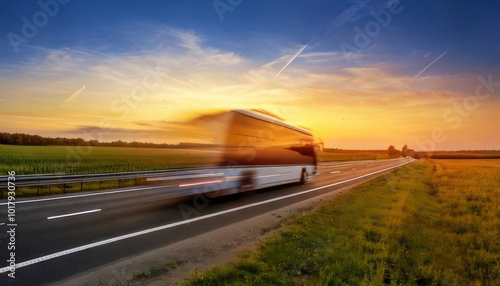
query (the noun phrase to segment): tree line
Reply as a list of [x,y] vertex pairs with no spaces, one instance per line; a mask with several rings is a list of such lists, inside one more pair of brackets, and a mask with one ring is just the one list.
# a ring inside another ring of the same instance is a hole
[[391,157],[400,157],[398,156],[407,157],[414,157],[415,153],[414,149],[411,149],[405,144],[400,151],[393,146],[395,145],[390,145],[387,150],[387,154]]
[[97,140],[85,140],[82,138],[72,138],[58,137],[54,138],[50,137],[43,137],[38,135],[34,135],[22,133],[0,133],[0,144],[17,145],[44,146],[54,145],[57,146],[83,146],[81,145],[91,146],[124,147],[153,148],[170,148],[181,147],[183,144],[172,144],[160,143],[162,144],[143,142],[125,142],[120,140],[109,142],[100,142]]
[[[53,145],[58,146],[83,146],[81,145],[92,146],[119,147],[152,148],[185,148],[210,146],[210,144],[199,144],[187,143],[171,144],[161,143],[139,142],[135,141],[131,142],[125,142],[120,140],[109,142],[100,142],[97,140],[86,140],[82,138],[50,137],[43,137],[38,135],[34,135],[22,133],[5,133],[0,132],[0,144],[16,145],[45,146]],[[401,150],[396,149],[393,145],[390,145],[387,150],[387,154],[391,157],[413,157],[417,155],[413,149],[408,148],[408,146],[404,145]]]

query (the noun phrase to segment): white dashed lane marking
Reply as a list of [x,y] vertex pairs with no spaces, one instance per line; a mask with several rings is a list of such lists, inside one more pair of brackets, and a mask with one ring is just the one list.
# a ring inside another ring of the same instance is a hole
[[101,211],[101,209],[96,209],[92,210],[84,211],[81,212],[66,214],[54,216],[47,217],[48,220],[62,218],[66,217],[75,216],[79,215],[92,213]]

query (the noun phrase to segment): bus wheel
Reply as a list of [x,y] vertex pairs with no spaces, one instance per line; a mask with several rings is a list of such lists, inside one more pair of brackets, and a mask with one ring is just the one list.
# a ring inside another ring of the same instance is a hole
[[241,173],[241,177],[242,177],[239,184],[239,192],[242,192],[253,191],[255,186],[254,185],[254,180],[255,172],[251,171],[245,171]]
[[302,185],[303,184],[307,181],[307,176],[308,178],[307,172],[304,168],[301,173],[301,175],[299,183],[300,184]]

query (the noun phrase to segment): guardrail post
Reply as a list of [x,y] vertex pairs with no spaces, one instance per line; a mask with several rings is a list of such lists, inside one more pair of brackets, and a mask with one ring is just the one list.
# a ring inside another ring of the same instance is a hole
[[63,194],[67,193],[66,192],[65,190],[66,188],[66,184],[63,184]]
[[80,185],[80,190],[82,193],[83,189],[83,182],[81,182]]

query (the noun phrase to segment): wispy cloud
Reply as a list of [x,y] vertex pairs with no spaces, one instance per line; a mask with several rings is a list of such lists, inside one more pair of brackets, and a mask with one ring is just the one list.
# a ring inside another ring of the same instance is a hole
[[359,11],[365,7],[365,5],[371,0],[368,0],[364,1],[360,1],[355,3],[338,15],[333,22],[330,28],[330,33],[334,30],[338,29],[353,18]]
[[348,22],[355,22],[371,16],[371,13],[377,13],[382,10],[387,9],[387,7],[392,5],[398,0],[376,0],[378,1],[370,0],[354,0],[352,5],[348,8],[340,13],[334,20],[330,27],[329,31],[326,33],[330,33],[336,30],[338,30]]

